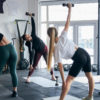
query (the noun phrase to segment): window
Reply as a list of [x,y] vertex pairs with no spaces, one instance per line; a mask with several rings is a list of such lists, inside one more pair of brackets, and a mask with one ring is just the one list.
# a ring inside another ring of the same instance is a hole
[[[86,4],[74,4],[76,5],[72,8],[72,12],[71,15],[72,13],[71,20],[75,21],[78,20],[78,21],[81,20],[97,20],[98,18],[98,4],[96,3],[90,3]],[[65,21],[67,17],[68,12],[68,8],[64,7],[61,5],[50,5],[52,6],[48,6],[48,11],[49,15],[48,13],[49,21]]]
[[89,3],[87,4],[75,4],[75,6],[72,10],[72,15],[71,20],[75,21],[78,20],[78,21],[81,20],[97,20],[98,18],[98,3]]
[[[85,48],[90,55],[91,57],[91,61],[92,63],[96,63],[96,56],[94,55],[94,51],[97,51],[95,47],[97,47],[94,45],[94,41],[96,41],[96,26],[97,22],[96,22],[98,19],[98,3],[81,3],[79,4],[74,4],[76,5],[72,8],[71,17],[71,23],[69,28],[68,35],[69,39],[74,41],[75,43],[79,45],[79,47]],[[40,25],[40,31],[41,36],[40,36],[44,42],[48,45],[47,28],[50,27],[55,26],[57,28],[59,35],[60,35],[64,27],[66,19],[67,19],[68,9],[69,8],[64,7],[59,3],[55,4],[57,3],[53,4],[54,3],[47,4],[47,1],[46,4],[41,5],[40,8],[41,6],[40,12],[41,10]],[[68,63],[69,64],[73,62],[70,60],[64,60],[63,59],[64,63]],[[83,24],[84,22],[84,26]]]
[[42,24],[41,27],[41,36],[40,37],[44,42],[45,43],[47,44],[47,24]]
[[65,21],[66,20],[67,10],[66,8],[62,7],[62,5],[50,5],[52,6],[48,6],[48,14],[49,12],[48,17],[49,18],[48,21]]
[[90,25],[91,26],[79,26],[78,29],[78,36],[79,34],[78,39],[78,45],[83,48],[90,54],[91,58],[92,61],[90,62],[95,63],[93,62],[94,50],[94,26]]
[[47,21],[47,6],[41,6],[41,13],[42,17],[41,15],[41,21],[44,22],[42,21]]

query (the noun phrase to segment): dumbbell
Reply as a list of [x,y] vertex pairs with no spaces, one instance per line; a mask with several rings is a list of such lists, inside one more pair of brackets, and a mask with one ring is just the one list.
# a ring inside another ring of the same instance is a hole
[[[26,12],[25,15],[30,16],[30,13],[28,12]],[[35,16],[34,12],[33,14],[32,12],[32,16]]]
[[58,86],[59,85],[58,80],[59,77],[57,76],[55,76],[56,80],[56,82],[55,86]]
[[[68,8],[68,3],[66,4],[67,3],[63,3],[62,6],[66,7],[67,6]],[[74,4],[72,4],[72,7],[74,7]]]

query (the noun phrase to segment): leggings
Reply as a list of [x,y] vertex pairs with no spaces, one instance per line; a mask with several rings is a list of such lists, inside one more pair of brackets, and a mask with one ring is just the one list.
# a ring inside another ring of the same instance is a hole
[[[34,71],[34,70],[36,67],[42,55],[43,55],[43,57],[47,65],[47,60],[48,50],[46,45],[43,51],[44,52],[35,52],[34,59],[33,69],[29,71],[28,76],[31,76]],[[53,75],[53,69],[51,69],[50,74]]]
[[0,73],[1,75],[2,71],[6,64],[8,64],[8,65],[10,69],[10,75],[11,73],[13,87],[17,87],[18,81],[17,74],[16,73],[16,69],[17,55],[14,47],[11,43],[9,44],[4,46],[0,46]]

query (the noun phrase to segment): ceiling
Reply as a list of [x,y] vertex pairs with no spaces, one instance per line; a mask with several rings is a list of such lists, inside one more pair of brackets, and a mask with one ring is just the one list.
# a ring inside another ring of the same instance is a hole
[[38,1],[47,2],[58,2],[56,1],[66,2],[79,3],[97,3],[99,1],[97,0],[40,0]]

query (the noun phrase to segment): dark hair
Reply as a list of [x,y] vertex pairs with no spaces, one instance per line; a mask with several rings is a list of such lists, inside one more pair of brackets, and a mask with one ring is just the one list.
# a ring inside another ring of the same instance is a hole
[[55,31],[55,37],[59,36],[58,35],[57,29],[54,27],[49,27],[47,31],[48,36],[50,36],[50,33],[51,35],[53,28]]
[[2,40],[4,35],[1,33],[0,34],[0,43],[1,41]]
[[26,40],[25,35],[26,34],[22,35],[21,39],[22,38],[24,40]]

